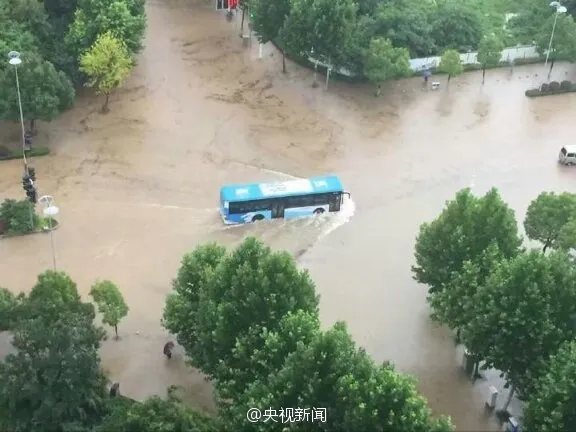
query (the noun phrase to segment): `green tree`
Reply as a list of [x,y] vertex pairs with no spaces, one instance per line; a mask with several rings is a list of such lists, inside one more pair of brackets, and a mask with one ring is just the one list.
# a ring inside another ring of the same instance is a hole
[[164,400],[158,397],[152,397],[142,402],[128,402],[117,404],[115,399],[111,412],[104,419],[101,425],[96,428],[94,432],[161,432],[166,431],[213,432],[219,429],[217,419],[202,414],[185,406],[170,393],[168,399]]
[[439,67],[440,71],[446,73],[448,76],[448,84],[451,78],[460,75],[463,71],[463,65],[461,60],[460,55],[457,51],[453,50],[447,50],[442,54]]
[[434,41],[432,37],[432,28],[430,22],[433,4],[430,2],[414,0],[397,0],[393,2],[385,2],[381,3],[377,10],[373,15],[375,19],[375,34],[390,40],[395,47],[403,47],[408,49],[411,57],[424,57],[432,55],[436,49]]
[[27,200],[18,201],[11,199],[5,199],[0,206],[0,219],[6,223],[7,227],[7,234],[11,234],[15,235],[28,233],[35,230],[39,223],[39,217],[35,214],[34,204]]
[[[4,59],[8,59],[8,53],[14,50],[22,53],[22,58],[24,62],[29,57],[33,57],[39,53],[39,44],[34,35],[21,24],[10,20],[6,21],[0,15],[0,24],[2,27],[2,32],[0,32],[0,55]],[[0,93],[5,96],[8,96],[8,92],[16,93],[14,82],[14,71],[12,70],[12,86],[9,88],[1,88]],[[5,69],[13,69],[6,60],[0,63],[0,75]]]
[[463,263],[461,270],[455,273],[448,283],[444,285],[443,289],[428,298],[432,311],[432,318],[437,321],[448,326],[452,330],[457,330],[457,339],[459,343],[460,330],[475,316],[475,304],[473,300],[478,288],[482,286],[495,268],[504,258],[497,245],[492,242],[475,260],[468,260]]
[[538,379],[535,392],[528,399],[523,412],[523,429],[527,432],[551,432],[576,430],[576,389],[575,385],[576,379],[576,342],[570,341],[562,345],[558,352],[551,357],[546,368],[546,372]]
[[576,247],[576,236],[571,228],[576,222],[576,194],[568,193],[555,194],[554,192],[542,192],[538,197],[531,202],[528,208],[524,222],[524,226],[527,237],[532,240],[538,241],[543,244],[542,252],[545,253],[548,248],[555,248],[559,246],[568,246],[568,248],[572,248]]
[[422,224],[416,240],[415,249],[416,264],[412,269],[416,281],[428,285],[431,295],[441,291],[450,281],[454,273],[459,272],[466,261],[475,261],[490,244],[494,243],[498,248],[504,257],[508,258],[516,255],[519,251],[522,240],[519,236],[514,213],[502,199],[496,189],[492,189],[482,197],[476,197],[466,188],[457,193],[455,199],[447,202],[441,214],[432,222]]
[[75,12],[74,19],[66,36],[66,43],[77,58],[92,47],[100,35],[111,32],[114,37],[123,42],[131,54],[137,54],[142,48],[142,43],[146,27],[145,0],[78,0],[78,6]]
[[482,18],[478,10],[471,6],[461,2],[444,2],[437,10],[432,18],[432,36],[438,47],[441,51],[450,50],[454,50],[460,52],[467,52],[474,51],[477,47],[483,35],[483,27]]
[[[23,56],[23,62],[18,70],[23,116],[30,121],[30,128],[34,131],[34,120],[50,121],[64,111],[71,107],[74,101],[75,93],[74,87],[68,77],[62,72],[57,71],[51,63],[36,56]],[[14,72],[11,67],[0,71],[0,89],[4,89],[3,96],[0,100],[0,116],[7,120],[20,120],[20,114],[17,93],[14,89]]]
[[387,79],[405,77],[410,75],[412,71],[410,67],[409,58],[409,51],[405,48],[394,48],[390,40],[380,38],[376,38],[371,41],[364,60],[364,75],[371,81],[377,84],[376,96],[380,96],[381,92],[381,83]]
[[544,56],[548,50],[551,32],[554,25],[554,21],[556,20],[553,43],[548,59],[550,62],[550,67],[548,75],[549,79],[556,60],[564,60],[572,62],[576,60],[576,24],[572,16],[563,14],[558,14],[549,17],[545,22],[536,36],[536,45],[539,53]]
[[43,43],[37,47],[42,49],[44,55],[49,41],[46,39],[51,35],[51,30],[47,15],[42,2],[35,0],[0,0],[0,22],[4,27],[4,23],[8,23],[13,22],[18,24],[35,36],[36,40]]
[[496,67],[500,62],[502,56],[502,52],[505,47],[502,41],[497,36],[491,35],[483,37],[478,46],[477,60],[482,66],[482,83],[485,82],[486,67]]
[[208,290],[208,285],[218,264],[226,257],[226,248],[215,243],[204,244],[200,245],[191,252],[184,255],[177,276],[173,281],[173,290],[167,297],[162,321],[162,325],[176,337],[179,344],[190,352],[198,342],[198,323],[200,295]]
[[12,328],[15,317],[15,313],[17,305],[21,301],[21,297],[15,295],[6,288],[0,287],[0,332],[6,331]]
[[95,283],[90,290],[90,294],[97,305],[99,311],[103,316],[103,323],[113,327],[115,332],[116,338],[118,338],[118,325],[123,318],[127,315],[129,309],[119,289],[113,282],[106,280]]
[[271,421],[251,424],[246,430],[246,412],[251,407],[296,407],[307,408],[320,407],[326,409],[325,421],[293,423],[289,429],[307,431],[342,430],[350,431],[373,430],[428,432],[444,432],[453,430],[448,419],[432,417],[424,399],[418,395],[414,380],[410,377],[396,373],[390,364],[375,365],[365,351],[357,348],[348,333],[344,324],[339,323],[325,332],[318,332],[310,343],[299,343],[296,350],[287,357],[283,367],[266,378],[253,382],[244,394],[237,398],[224,415],[227,420],[227,430],[274,431],[284,431],[287,416],[280,414],[280,410],[271,413]]
[[472,300],[475,305],[474,317],[463,328],[463,337],[468,347],[485,361],[484,367],[497,369],[502,371],[511,389],[509,398],[504,408],[505,410],[516,390],[523,399],[535,390],[535,381],[542,372],[550,355],[554,353],[564,341],[572,339],[576,334],[574,319],[576,315],[576,274],[570,257],[562,251],[546,255],[533,250],[508,260],[502,261],[488,278],[483,286],[478,288]]
[[[240,351],[234,349],[243,335],[259,335],[264,328],[271,332],[277,329],[282,317],[289,312],[304,311],[317,314],[318,303],[313,284],[306,272],[298,270],[292,257],[286,253],[273,252],[254,238],[247,238],[237,249],[222,258],[215,246],[206,273],[196,272],[198,283],[196,294],[191,288],[190,293],[185,295],[197,312],[186,315],[181,307],[174,306],[177,302],[169,299],[164,316],[164,325],[182,341],[187,343],[183,346],[191,359],[192,364],[218,380],[219,385],[235,378],[232,371],[246,369],[254,366],[250,357],[265,342],[260,338],[252,338],[252,348]],[[187,330],[186,337],[181,337],[178,330],[187,327],[195,330]],[[242,388],[247,384],[236,380],[235,388]],[[247,358],[243,356],[245,351],[249,354]],[[199,301],[195,307],[196,297]]]
[[[12,343],[17,353],[7,355],[0,364],[0,379],[3,384],[0,388],[0,430],[25,431],[77,431],[89,429],[103,414],[106,395],[106,379],[100,366],[99,349],[104,332],[93,325],[94,309],[90,304],[82,304],[73,284],[63,273],[47,272],[39,276],[39,281],[29,296],[19,307],[19,314],[12,328],[13,336]],[[50,293],[48,288],[55,288],[55,292]]]
[[[253,17],[252,22],[253,28],[258,36],[259,42],[263,44],[273,40],[277,39],[290,11],[290,0],[279,0],[274,2],[263,0],[251,0],[250,6]],[[282,56],[282,70],[286,74],[285,50],[281,48]]]
[[230,378],[218,385],[221,394],[236,398],[252,383],[273,374],[281,369],[287,357],[298,349],[300,345],[310,343],[320,330],[320,322],[317,314],[299,310],[295,312],[288,312],[280,321],[276,329],[272,331],[260,326],[253,326],[245,334],[238,337],[234,351],[234,357],[240,359],[249,359],[249,363],[236,363],[225,375]]
[[110,93],[125,81],[133,67],[133,61],[126,47],[123,42],[115,37],[109,32],[99,35],[93,46],[85,53],[80,57],[80,70],[88,76],[87,86],[95,88],[98,94],[105,94],[105,101],[101,111],[107,113]]
[[331,66],[339,66],[345,63],[347,58],[347,51],[352,43],[356,22],[357,4],[352,0],[293,0],[291,9],[281,33],[281,38],[290,52],[307,57],[312,56],[317,60],[325,62]]

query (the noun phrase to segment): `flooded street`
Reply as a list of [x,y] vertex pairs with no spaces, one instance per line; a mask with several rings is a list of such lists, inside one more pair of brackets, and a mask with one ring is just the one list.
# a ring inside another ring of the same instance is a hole
[[[125,394],[137,398],[164,393],[168,384],[184,385],[188,398],[203,409],[213,410],[210,387],[180,359],[167,363],[160,350],[168,337],[159,324],[165,299],[183,254],[203,242],[217,241],[233,247],[246,235],[256,235],[274,248],[290,250],[311,273],[321,297],[321,317],[326,326],[343,319],[356,340],[378,360],[393,360],[399,369],[417,375],[420,389],[436,412],[450,414],[459,430],[497,430],[497,425],[483,416],[486,382],[472,384],[460,373],[460,356],[449,333],[430,322],[425,289],[411,278],[414,239],[420,224],[434,217],[459,188],[470,186],[479,194],[496,185],[522,221],[528,203],[542,191],[576,191],[576,169],[557,167],[556,159],[560,146],[573,140],[573,119],[576,112],[576,95],[527,99],[523,91],[538,84],[544,65],[487,72],[486,84],[481,86],[481,72],[465,74],[437,91],[424,91],[420,79],[389,83],[381,99],[373,98],[373,87],[330,82],[329,92],[311,86],[313,73],[289,62],[287,75],[281,74],[281,57],[269,46],[264,47],[264,59],[258,60],[258,43],[243,48],[238,19],[230,23],[209,2],[149,0],[147,46],[129,83],[111,97],[110,114],[100,115],[101,99],[82,97],[74,109],[50,124],[39,124],[38,145],[50,145],[52,155],[34,160],[41,194],[53,195],[59,207],[61,226],[54,234],[58,268],[69,273],[85,296],[96,279],[112,279],[121,289],[131,310],[119,329],[122,341],[108,340],[103,349],[104,365]],[[329,174],[339,174],[353,198],[340,216],[266,223],[232,228],[223,226],[217,212],[219,186],[224,184]],[[30,290],[39,272],[53,266],[48,234],[0,240],[0,285],[15,290]],[[21,160],[0,163],[0,196],[21,198]],[[574,67],[557,65],[552,79],[576,79]]]

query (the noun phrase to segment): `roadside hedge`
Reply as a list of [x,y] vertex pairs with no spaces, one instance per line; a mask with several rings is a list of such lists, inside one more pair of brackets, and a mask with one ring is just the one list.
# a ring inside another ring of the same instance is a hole
[[[0,146],[0,161],[5,160],[9,160],[18,159],[22,158],[22,149],[12,150],[7,148],[3,146]],[[36,147],[26,152],[26,157],[41,156],[47,155],[50,153],[50,149],[47,147]]]
[[567,93],[576,92],[576,84],[567,80],[560,82],[554,81],[547,83],[542,84],[539,88],[529,89],[524,92],[527,97],[538,97],[543,96],[563,94]]

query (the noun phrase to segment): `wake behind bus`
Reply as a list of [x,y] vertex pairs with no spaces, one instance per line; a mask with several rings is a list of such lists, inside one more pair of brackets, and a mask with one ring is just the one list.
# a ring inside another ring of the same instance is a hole
[[225,224],[242,224],[265,220],[282,218],[291,219],[340,211],[344,196],[351,196],[348,192],[344,191],[341,180],[335,175],[325,176],[279,182],[226,185],[220,189],[220,212]]

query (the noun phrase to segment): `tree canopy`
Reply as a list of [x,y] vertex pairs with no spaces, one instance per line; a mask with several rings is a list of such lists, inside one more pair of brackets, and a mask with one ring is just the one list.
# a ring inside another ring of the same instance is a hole
[[438,7],[432,19],[432,26],[431,33],[439,49],[443,51],[448,50],[455,50],[461,52],[475,51],[483,35],[483,28],[482,19],[477,9],[462,2],[445,2]]
[[486,68],[496,66],[500,63],[503,49],[505,48],[503,43],[496,35],[489,35],[482,38],[478,47],[477,60],[482,66],[483,72],[483,83],[484,81]]
[[551,432],[576,430],[576,390],[575,386],[576,378],[576,341],[570,341],[563,344],[559,350],[550,359],[545,371],[538,380],[534,392],[528,399],[523,412],[524,416],[523,430],[527,432]]
[[431,222],[422,224],[416,240],[415,249],[416,264],[412,269],[416,281],[428,285],[430,294],[441,291],[450,281],[455,272],[459,272],[466,261],[475,261],[490,244],[494,243],[505,258],[516,256],[519,251],[522,240],[519,236],[514,213],[502,199],[496,189],[492,189],[481,197],[474,196],[469,189],[463,189],[457,193],[454,199],[447,202],[445,207],[438,217]]
[[116,336],[118,338],[118,325],[123,318],[127,315],[129,309],[119,289],[113,282],[106,280],[95,283],[90,290],[90,294],[97,305],[99,311],[102,315],[102,319],[104,323],[114,328]]
[[98,349],[104,336],[103,331],[93,325],[94,311],[90,304],[81,302],[74,283],[63,273],[49,271],[39,276],[38,282],[29,295],[19,303],[17,315],[11,326],[13,337],[12,343],[17,353],[7,355],[0,364],[0,379],[3,384],[0,389],[0,430],[40,431],[44,430],[61,431],[84,430],[92,425],[104,411],[104,399],[106,395],[106,379],[101,369]]
[[531,202],[528,208],[524,222],[524,226],[527,237],[532,240],[539,241],[543,246],[543,253],[549,248],[555,248],[559,247],[568,249],[576,247],[576,236],[572,226],[576,224],[576,194],[568,193],[555,194],[554,192],[542,192],[538,197]]
[[[226,415],[228,429],[239,430],[246,421],[246,413],[249,407],[300,407],[308,412],[308,421],[291,423],[291,430],[313,431],[330,430],[348,430],[427,431],[443,432],[453,430],[447,419],[432,417],[423,399],[417,394],[414,382],[411,378],[397,373],[390,364],[376,365],[364,351],[357,348],[347,332],[345,325],[339,323],[325,332],[318,331],[309,343],[299,343],[295,351],[287,357],[283,367],[266,378],[253,382],[244,394],[231,405]],[[295,418],[299,414],[273,410],[269,414],[271,421],[252,424],[252,431],[282,431],[291,417]],[[315,407],[325,408],[324,422],[319,421],[323,413],[313,409]],[[316,416],[316,421],[311,424],[311,416]]]
[[446,50],[442,55],[439,66],[439,70],[447,74],[448,76],[448,81],[449,83],[451,78],[460,75],[463,71],[463,67],[460,55],[458,51],[454,50]]
[[576,275],[571,258],[561,251],[545,255],[536,250],[531,250],[508,260],[503,260],[498,264],[482,286],[478,287],[472,300],[475,311],[463,328],[463,335],[466,345],[483,359],[487,368],[495,368],[503,372],[508,382],[524,397],[533,391],[537,377],[541,374],[547,360],[565,340],[569,340],[576,335],[576,328],[574,320],[576,316]]
[[408,50],[404,48],[394,48],[390,40],[379,38],[371,40],[364,62],[364,75],[371,81],[377,84],[377,95],[380,96],[380,84],[387,79],[392,78],[397,78],[409,76],[412,72],[410,68]]
[[[223,256],[223,250],[213,245],[197,252],[183,261],[183,266],[189,266],[188,271],[182,268],[178,274],[190,277],[189,281],[179,280],[175,285],[176,295],[168,298],[164,315],[164,325],[176,336],[191,358],[193,364],[223,383],[233,381],[239,389],[247,384],[235,378],[232,371],[242,368],[249,370],[252,353],[263,344],[262,338],[250,337],[252,345],[248,350],[236,350],[239,338],[248,334],[256,336],[263,330],[272,331],[279,325],[279,319],[288,313],[300,310],[317,313],[318,301],[313,284],[306,272],[298,270],[292,258],[287,253],[273,252],[254,238],[247,238],[238,248]],[[207,268],[195,260],[208,261]],[[188,328],[183,335],[179,334],[179,329]],[[186,303],[190,308],[186,312]]]
[[108,108],[109,96],[112,91],[123,83],[127,78],[133,66],[133,61],[124,42],[117,38],[109,31],[98,36],[95,42],[80,58],[80,70],[87,75],[88,79],[86,85],[95,88],[97,93],[105,95],[105,101],[101,111],[106,112]]

